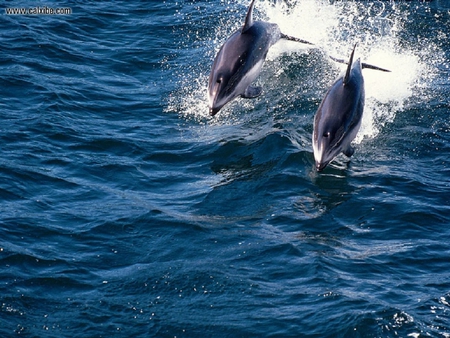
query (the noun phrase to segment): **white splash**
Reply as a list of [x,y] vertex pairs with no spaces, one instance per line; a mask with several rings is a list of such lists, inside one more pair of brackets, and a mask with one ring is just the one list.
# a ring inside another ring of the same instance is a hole
[[366,101],[364,115],[361,129],[357,137],[356,142],[360,142],[365,137],[375,137],[378,133],[380,128],[386,123],[393,121],[397,112],[401,112],[404,108],[405,102],[414,95],[414,89],[426,66],[420,62],[419,56],[415,55],[408,51],[396,52],[387,45],[379,45],[369,50],[364,62],[382,67],[391,70],[390,74],[368,69],[363,71],[365,83]]
[[[396,113],[402,110],[406,101],[414,94],[414,90],[420,82],[421,76],[426,72],[428,67],[413,50],[400,49],[397,34],[402,28],[403,17],[400,12],[383,16],[387,6],[383,3],[361,7],[359,3],[347,2],[331,4],[327,1],[315,0],[296,1],[294,8],[287,8],[286,2],[279,2],[274,6],[265,1],[263,6],[259,6],[266,16],[268,21],[277,23],[283,33],[301,38],[312,42],[327,54],[343,59],[348,59],[354,44],[358,43],[355,56],[361,58],[361,61],[391,70],[391,74],[367,69],[363,71],[366,93],[366,103],[362,126],[355,141],[359,143],[366,137],[375,137],[384,124],[393,120]],[[286,42],[273,46],[267,58],[274,60],[283,53],[291,53],[305,47],[299,44]],[[345,69],[345,65],[336,64],[336,76]],[[320,62],[329,62],[327,59]]]
[[[273,1],[261,0],[255,4],[255,19],[264,20],[278,24],[283,33],[310,41],[323,51],[323,58],[316,61],[322,64],[326,62],[330,67],[330,73],[323,75],[328,77],[332,74],[338,75],[346,66],[329,61],[327,54],[343,59],[348,59],[354,44],[358,43],[355,56],[365,62],[393,71],[388,73],[367,69],[363,70],[366,92],[366,105],[361,129],[355,141],[359,143],[366,137],[374,138],[384,125],[392,121],[420,86],[424,87],[428,83],[422,78],[430,67],[421,57],[421,52],[414,46],[405,47],[398,38],[398,32],[402,31],[405,20],[405,14],[398,11],[393,3],[368,4],[356,2],[335,2],[331,5],[329,1],[317,0],[277,1],[274,6]],[[214,119],[208,118],[207,99],[207,79],[209,69],[202,68],[203,73],[199,74],[199,67],[194,64],[187,69],[179,70],[188,73],[192,80],[182,82],[183,88],[170,99],[166,111],[177,111],[183,116],[213,123],[230,122],[230,117],[237,104],[251,109],[254,104],[252,100],[239,100],[228,105]],[[214,39],[210,40],[206,49],[212,52],[206,56],[211,65],[215,53],[224,41],[224,37],[228,36],[242,24],[250,0],[237,0],[242,9],[242,21],[229,20],[229,27],[216,30]],[[303,53],[311,47],[299,43],[280,41],[269,52],[267,59],[273,61],[283,54]],[[325,92],[327,88],[310,88],[314,92]],[[204,64],[205,60],[196,60],[195,62]],[[315,112],[311,112],[311,124],[312,117]],[[330,86],[333,80],[331,75]]]

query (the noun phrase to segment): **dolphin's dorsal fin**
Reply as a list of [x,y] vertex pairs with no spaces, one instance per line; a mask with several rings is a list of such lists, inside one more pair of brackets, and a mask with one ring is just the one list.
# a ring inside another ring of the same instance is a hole
[[255,0],[252,0],[252,1],[249,7],[245,21],[244,25],[242,29],[241,33],[245,33],[253,24],[253,11]]
[[356,43],[351,54],[347,69],[343,82],[344,86],[348,83],[350,76],[351,69],[353,61],[353,58],[356,47],[357,44]]

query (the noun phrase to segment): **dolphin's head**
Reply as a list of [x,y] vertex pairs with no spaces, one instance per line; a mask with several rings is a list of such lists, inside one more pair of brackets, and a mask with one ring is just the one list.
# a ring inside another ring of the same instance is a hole
[[208,90],[209,108],[209,112],[212,117],[217,114],[224,105],[236,97],[230,89],[228,76],[224,73],[212,73],[210,77],[209,85]]
[[315,162],[315,166],[317,171],[321,171],[342,151],[341,142],[339,134],[342,135],[338,130],[333,130],[333,128],[321,128],[319,125],[319,128],[314,127],[313,140],[313,146]]

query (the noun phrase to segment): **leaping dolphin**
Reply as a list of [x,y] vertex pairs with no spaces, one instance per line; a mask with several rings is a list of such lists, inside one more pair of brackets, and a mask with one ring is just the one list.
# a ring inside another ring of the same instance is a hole
[[253,21],[253,11],[255,0],[252,0],[247,13],[244,26],[233,34],[222,46],[215,58],[209,78],[208,92],[209,102],[209,113],[213,116],[226,104],[239,96],[246,98],[255,98],[261,94],[263,88],[251,86],[251,84],[258,76],[260,72],[268,51],[270,47],[276,43],[280,38],[307,44],[312,44],[304,40],[288,36],[280,32],[278,25],[262,21]]
[[[355,44],[348,63],[346,72],[339,76],[327,92],[316,113],[314,121],[314,127],[312,139],[316,171],[322,171],[339,153],[343,152],[347,157],[351,157],[354,153],[354,149],[351,144],[360,129],[363,113],[365,97],[364,80],[362,74],[362,68],[374,69],[389,72],[389,70],[374,66],[365,63],[361,63],[359,57],[355,62],[353,59],[356,46]],[[347,62],[333,58],[334,61],[346,63]]]

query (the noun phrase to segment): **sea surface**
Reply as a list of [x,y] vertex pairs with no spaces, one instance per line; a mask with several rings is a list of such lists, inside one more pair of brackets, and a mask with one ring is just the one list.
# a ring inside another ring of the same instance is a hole
[[[446,0],[422,1],[344,1],[316,0],[256,1],[254,18],[277,23],[283,33],[311,41],[314,47],[284,40],[272,47],[256,84],[263,87],[263,94],[254,100],[236,99],[213,118],[208,115],[206,86],[214,56],[227,37],[242,26],[250,0],[156,0],[103,2],[89,1],[33,2],[31,6],[70,7],[71,15],[6,15],[6,6],[30,8],[30,1],[3,2],[0,17],[0,337],[450,337],[450,2]],[[393,72],[365,70],[366,100],[363,125],[355,141],[355,153],[351,160],[340,154],[321,174],[315,171],[311,139],[314,115],[327,89],[346,66],[332,61],[329,56],[346,59],[357,42],[355,57]]]

